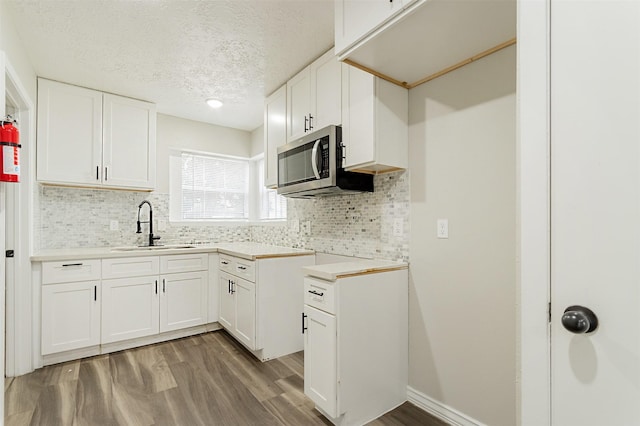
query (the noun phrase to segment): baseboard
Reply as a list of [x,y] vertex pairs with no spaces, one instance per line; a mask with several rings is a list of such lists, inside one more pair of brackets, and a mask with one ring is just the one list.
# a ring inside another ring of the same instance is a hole
[[437,401],[409,386],[407,388],[407,400],[421,409],[446,422],[454,426],[484,426],[484,424],[479,421],[474,419],[463,413],[458,411],[439,401]]

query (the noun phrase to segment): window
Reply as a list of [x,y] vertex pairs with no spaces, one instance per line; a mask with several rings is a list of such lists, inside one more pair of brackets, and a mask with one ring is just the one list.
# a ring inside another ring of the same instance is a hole
[[249,177],[249,160],[239,159],[210,155],[203,155],[183,152],[181,156],[182,163],[181,172],[181,220],[233,219],[249,219],[249,193],[248,189]]
[[264,158],[260,158],[259,160],[255,161],[258,181],[257,187],[258,189],[259,215],[259,219],[263,220],[274,219],[286,219],[287,215],[287,201],[285,197],[277,194],[277,190],[269,189],[264,186]]

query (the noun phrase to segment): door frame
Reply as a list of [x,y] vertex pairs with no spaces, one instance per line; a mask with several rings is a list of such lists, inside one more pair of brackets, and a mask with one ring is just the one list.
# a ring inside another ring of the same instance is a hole
[[[30,257],[33,245],[33,182],[35,182],[35,117],[35,107],[17,73],[5,56],[3,71],[5,83],[5,91],[2,98],[3,104],[8,97],[19,110],[18,118],[21,146],[21,168],[20,185],[5,185],[7,213],[7,224],[2,218],[2,226],[9,225],[14,229],[11,245],[15,252],[13,273],[13,279],[6,282],[5,319],[5,376],[15,376],[27,373],[34,370],[33,337],[34,339],[33,327],[36,311],[34,307]],[[5,235],[2,235],[2,245],[5,245]],[[3,247],[0,255],[5,251]]]
[[518,295],[517,304],[519,325],[517,371],[517,412],[518,424],[525,426],[551,425],[550,325],[549,320],[551,254],[550,223],[550,6],[551,0],[517,0],[517,117],[518,217],[519,221],[517,254],[518,264]]

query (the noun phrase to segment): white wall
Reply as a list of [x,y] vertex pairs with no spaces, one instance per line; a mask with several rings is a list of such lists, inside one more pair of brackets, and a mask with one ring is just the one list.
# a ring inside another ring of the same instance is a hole
[[[510,47],[410,91],[410,188],[411,192],[410,281],[410,386],[438,406],[447,407],[476,421],[492,425],[516,425],[516,372],[515,359],[516,337],[515,180],[516,176],[515,157],[516,138],[515,93],[516,60],[515,47]],[[441,217],[449,220],[449,239],[436,239],[436,223]]]
[[162,114],[158,114],[157,121],[157,181],[156,192],[169,193],[169,148],[182,148],[197,151],[244,157],[251,157],[251,133],[246,131],[213,125]]
[[35,105],[36,93],[36,77],[35,72],[29,60],[24,51],[21,41],[18,36],[14,27],[7,2],[0,1],[0,50],[4,51],[6,55],[6,59],[11,65],[16,72],[29,96]]
[[264,152],[264,126],[260,126],[251,133],[251,157],[253,157]]

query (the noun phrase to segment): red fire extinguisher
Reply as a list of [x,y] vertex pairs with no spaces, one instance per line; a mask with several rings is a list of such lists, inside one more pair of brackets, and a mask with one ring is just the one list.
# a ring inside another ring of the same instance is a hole
[[20,171],[19,150],[21,146],[19,143],[19,132],[15,121],[8,116],[2,123],[0,127],[0,181],[9,182],[19,182]]

